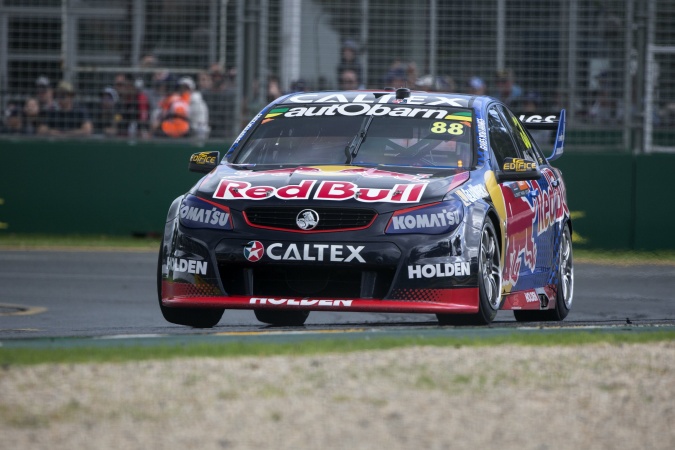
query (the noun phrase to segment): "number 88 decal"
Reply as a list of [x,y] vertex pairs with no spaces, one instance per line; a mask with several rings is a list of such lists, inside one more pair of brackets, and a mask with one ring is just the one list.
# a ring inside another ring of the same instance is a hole
[[431,128],[431,132],[436,134],[447,133],[454,135],[460,135],[464,133],[464,125],[456,122],[449,125],[445,122],[434,122]]

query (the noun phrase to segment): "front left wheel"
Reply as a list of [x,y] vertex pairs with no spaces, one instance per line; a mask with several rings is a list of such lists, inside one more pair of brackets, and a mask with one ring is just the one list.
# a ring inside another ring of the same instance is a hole
[[499,241],[494,226],[487,218],[482,227],[478,258],[479,311],[475,314],[436,314],[440,325],[485,325],[492,322],[501,306],[502,276]]

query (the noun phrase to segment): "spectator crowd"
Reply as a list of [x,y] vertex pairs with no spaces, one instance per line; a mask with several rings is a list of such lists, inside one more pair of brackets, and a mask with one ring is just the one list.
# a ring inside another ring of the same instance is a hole
[[233,131],[235,93],[232,77],[227,75],[221,66],[215,64],[207,71],[199,72],[196,82],[191,76],[177,76],[165,70],[151,71],[148,79],[121,72],[114,76],[111,83],[102,87],[98,93],[83,95],[75,90],[73,84],[64,80],[54,83],[43,74],[35,80],[33,91],[25,95],[15,95],[6,105],[0,127],[0,133],[8,135],[63,137],[98,135],[108,137],[118,137],[148,139],[155,137],[182,138],[194,138],[203,142],[210,136],[224,138],[229,126]]
[[[284,94],[277,76],[269,76],[265,88],[256,79],[251,83],[252,98],[244,99],[239,116],[235,113],[236,97],[236,68],[227,69],[216,62],[193,77],[180,76],[159,68],[154,55],[147,55],[141,62],[142,74],[137,76],[126,73],[116,73],[111,84],[100,87],[100,92],[92,97],[79,95],[69,81],[53,82],[44,75],[35,79],[33,92],[8,102],[0,128],[1,134],[47,136],[80,136],[97,135],[109,137],[149,139],[155,137],[174,138],[191,138],[202,142],[209,138],[232,138],[263,106]],[[492,90],[481,77],[471,76],[463,83],[456,83],[451,76],[420,75],[416,64],[396,59],[389,65],[377,87],[407,87],[414,90],[452,92],[461,92],[476,95],[488,94],[501,100],[514,109],[539,111],[544,106],[538,93],[523,90],[514,80],[513,72],[507,70],[495,72]],[[359,57],[359,48],[354,41],[347,40],[343,44],[336,75],[339,89],[365,89],[366,85]],[[302,78],[292,83],[289,92],[327,89],[326,82],[320,79],[314,88]],[[235,123],[240,115],[243,123]]]

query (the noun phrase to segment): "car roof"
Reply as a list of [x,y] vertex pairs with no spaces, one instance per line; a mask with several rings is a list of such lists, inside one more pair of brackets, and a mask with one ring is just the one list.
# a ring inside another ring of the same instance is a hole
[[356,90],[352,91],[321,91],[292,93],[277,100],[276,105],[319,103],[398,103],[412,105],[441,106],[453,107],[480,108],[487,103],[495,100],[487,96],[476,96],[458,93],[449,93],[418,91],[410,91],[410,96],[403,101],[396,101],[396,92],[391,90]]

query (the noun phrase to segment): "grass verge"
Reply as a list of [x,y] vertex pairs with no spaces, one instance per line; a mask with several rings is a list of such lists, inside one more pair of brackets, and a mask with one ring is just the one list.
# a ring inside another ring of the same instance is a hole
[[570,346],[594,344],[623,345],[675,340],[675,329],[623,329],[582,331],[569,329],[514,331],[483,336],[447,336],[431,335],[374,337],[370,334],[357,336],[345,334],[342,338],[304,338],[282,343],[243,341],[231,341],[219,342],[215,340],[196,342],[188,338],[177,344],[165,344],[152,339],[142,345],[132,344],[51,348],[0,348],[0,367],[5,368],[11,365],[27,365],[49,363],[88,363],[119,362],[196,357],[214,357],[218,358],[239,357],[298,356],[371,350],[383,350],[412,346],[471,347],[509,345],[540,346]]
[[574,249],[574,256],[576,262],[589,262],[601,264],[622,265],[628,266],[633,265],[655,264],[656,265],[675,265],[675,251],[666,250],[654,251],[616,251],[598,250]]
[[60,250],[64,249],[79,250],[117,250],[156,251],[160,246],[160,236],[123,236],[101,235],[54,235],[32,234],[12,234],[0,233],[0,250],[34,250],[47,249]]

